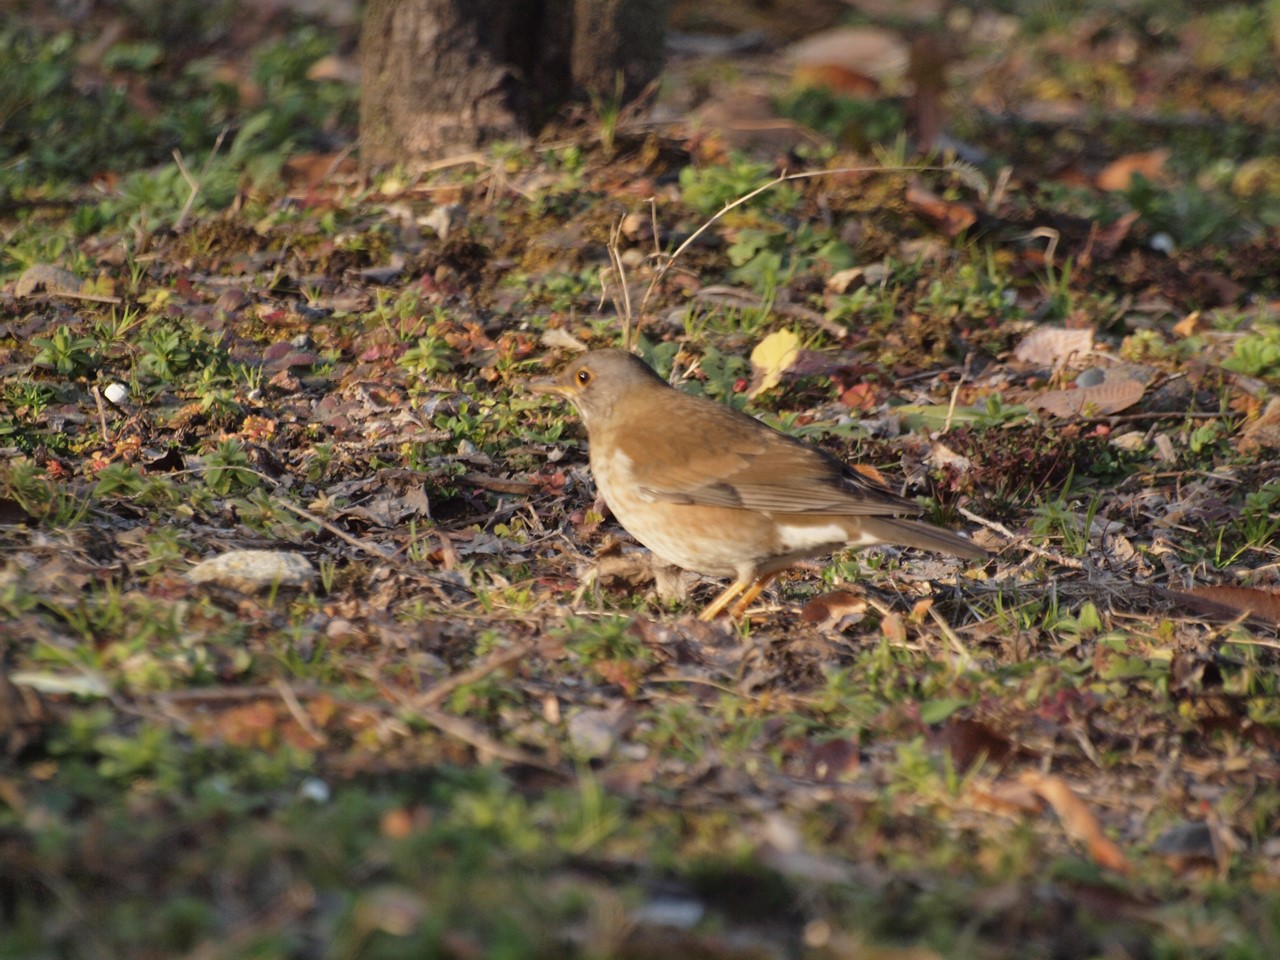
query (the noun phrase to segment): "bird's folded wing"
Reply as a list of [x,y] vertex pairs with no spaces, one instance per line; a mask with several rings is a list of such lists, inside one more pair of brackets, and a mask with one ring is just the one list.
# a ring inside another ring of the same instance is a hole
[[734,437],[721,434],[701,445],[679,442],[680,423],[668,424],[664,434],[628,438],[636,449],[628,455],[633,480],[641,496],[654,501],[728,507],[772,513],[823,513],[852,516],[919,514],[920,507],[889,492],[816,449],[773,431],[750,431]]

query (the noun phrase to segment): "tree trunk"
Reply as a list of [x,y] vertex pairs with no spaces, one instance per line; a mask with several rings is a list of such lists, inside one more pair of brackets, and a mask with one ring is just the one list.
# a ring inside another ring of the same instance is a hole
[[535,133],[568,98],[594,94],[606,102],[616,98],[620,86],[623,102],[636,97],[658,74],[661,67],[668,0],[367,0],[362,31],[361,156],[366,168],[401,162],[410,168],[424,161]]

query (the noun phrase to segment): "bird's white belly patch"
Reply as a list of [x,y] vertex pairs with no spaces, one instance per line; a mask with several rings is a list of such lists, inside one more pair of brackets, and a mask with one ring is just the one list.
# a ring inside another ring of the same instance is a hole
[[798,553],[804,550],[818,550],[825,547],[834,548],[847,544],[851,547],[869,547],[880,542],[874,536],[856,535],[851,538],[845,526],[840,524],[778,524],[778,539],[786,553]]
[[[844,544],[847,539],[846,529],[840,524],[833,523],[820,525],[814,524],[801,525],[780,523],[777,527],[777,536],[786,553],[818,549],[826,546]],[[863,545],[859,540],[848,541],[854,546]]]

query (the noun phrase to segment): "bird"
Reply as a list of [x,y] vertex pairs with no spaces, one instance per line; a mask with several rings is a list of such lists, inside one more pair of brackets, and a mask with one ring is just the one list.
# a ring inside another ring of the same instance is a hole
[[733,619],[740,618],[777,574],[801,559],[883,544],[921,548],[977,561],[990,555],[986,549],[948,530],[915,518],[924,508],[893,493],[832,455],[718,402],[671,387],[638,355],[619,349],[595,349],[576,358],[556,376],[527,381],[529,391],[566,398],[575,407],[588,436],[590,470],[600,494],[621,526],[662,561],[709,577],[734,579],[698,616],[708,622],[727,610]]

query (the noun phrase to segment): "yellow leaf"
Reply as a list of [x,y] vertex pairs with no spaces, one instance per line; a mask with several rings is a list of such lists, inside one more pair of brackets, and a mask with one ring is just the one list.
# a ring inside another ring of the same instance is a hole
[[799,355],[800,341],[796,334],[789,330],[781,330],[768,335],[752,350],[751,359],[754,375],[752,388],[748,395],[753,398],[759,394],[778,385],[782,373],[795,362]]

